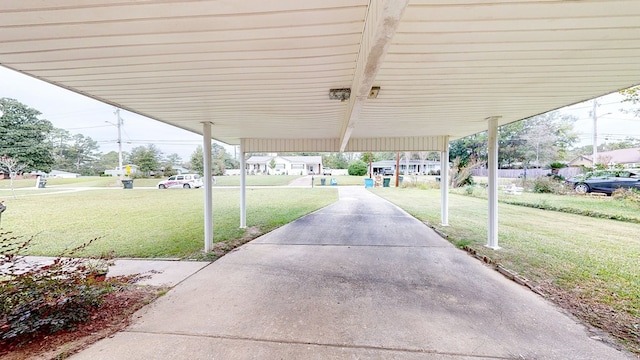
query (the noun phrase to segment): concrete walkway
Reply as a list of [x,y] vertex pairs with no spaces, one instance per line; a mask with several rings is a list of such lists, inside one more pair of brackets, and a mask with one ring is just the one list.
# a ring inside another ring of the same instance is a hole
[[628,359],[632,357],[590,337],[585,328],[539,296],[507,279],[451,245],[421,223],[394,206],[359,187],[342,187],[338,202],[255,240],[192,275],[138,314],[134,322],[127,330],[99,342],[71,358],[76,359],[469,359]]

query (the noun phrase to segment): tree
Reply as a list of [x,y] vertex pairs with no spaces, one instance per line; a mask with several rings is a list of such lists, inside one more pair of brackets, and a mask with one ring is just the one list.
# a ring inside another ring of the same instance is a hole
[[553,111],[523,120],[524,124],[525,133],[523,137],[526,141],[526,145],[528,149],[527,160],[537,166],[541,166],[555,160],[564,160],[567,156],[568,150],[578,139],[577,133],[573,130],[573,124],[577,120],[574,116],[561,113],[557,111]]
[[366,152],[361,154],[361,161],[362,161],[367,164],[371,162],[376,161],[373,153],[369,152]]
[[[224,175],[226,168],[235,169],[239,168],[239,162],[228,154],[223,146],[213,143],[212,146],[212,175],[217,176]],[[193,171],[202,175],[204,173],[203,150],[201,146],[198,146],[192,155],[190,160],[191,168]]]
[[355,160],[349,165],[348,169],[348,173],[349,175],[358,176],[364,176],[367,172],[368,165],[363,161],[361,160]]
[[[98,173],[102,173],[107,169],[116,169],[119,164],[119,156],[117,151],[111,151],[105,154],[99,154],[97,159],[94,163],[93,166]],[[123,159],[123,164],[129,163],[129,153],[123,151],[122,155]]]
[[182,164],[182,158],[176,153],[172,153],[166,157],[165,162],[173,167],[174,166],[181,166]]
[[624,140],[616,142],[608,142],[600,145],[598,148],[599,151],[607,151],[623,149],[634,148],[640,147],[640,139],[632,137],[626,137]]
[[[562,160],[566,158],[568,150],[578,139],[577,134],[573,129],[573,124],[577,119],[570,115],[562,114],[557,111],[553,111],[499,127],[498,140],[498,158],[500,167],[512,167],[516,163],[522,163],[522,165],[529,165],[540,166],[555,160]],[[486,163],[488,159],[488,132],[483,132],[450,142],[450,162],[459,157],[460,166],[465,167],[473,158],[480,163]]]
[[518,121],[513,123],[505,125],[499,128],[498,153],[501,168],[512,168],[518,163],[522,164],[525,157],[526,151],[525,147],[526,139],[522,137],[525,132],[524,128],[525,122],[521,121]]
[[54,163],[52,142],[48,141],[48,136],[54,129],[52,125],[49,121],[37,118],[42,114],[37,110],[29,107],[13,99],[5,98],[0,98],[0,104],[3,110],[3,115],[0,119],[0,137],[3,141],[0,145],[0,155],[4,155],[13,159],[18,163],[25,166],[19,171],[27,171],[38,170],[46,172],[50,172]]
[[197,147],[194,151],[191,156],[190,162],[190,166],[191,170],[195,173],[202,174],[200,175],[204,174],[204,165],[203,158],[204,160],[203,150],[202,146],[197,146]]
[[81,134],[77,134],[73,136],[73,143],[69,150],[70,159],[73,156],[75,168],[80,171],[88,171],[93,168],[93,163],[98,157],[98,151],[99,147],[96,141]]
[[[623,102],[628,102],[634,105],[640,105],[640,86],[634,87],[622,90],[618,92],[624,96]],[[640,107],[627,111],[633,113],[636,117],[640,117]]]
[[328,154],[322,155],[323,166],[328,168],[337,169],[344,169],[348,168],[348,163],[346,157],[341,153],[332,153]]
[[15,193],[13,185],[13,182],[18,173],[20,173],[27,165],[21,163],[16,159],[6,156],[0,156],[0,168],[5,174],[9,174],[10,178],[10,187],[13,193],[15,198]]
[[482,162],[486,162],[488,155],[488,150],[487,146],[488,142],[488,136],[487,132],[484,132],[476,134],[450,142],[449,161],[452,162],[458,157],[460,166],[465,167],[473,158]]
[[162,152],[153,144],[148,144],[150,145],[137,147],[132,149],[130,157],[130,162],[138,166],[138,168],[143,174],[148,175],[152,172],[158,170],[160,166],[160,161],[162,157]]

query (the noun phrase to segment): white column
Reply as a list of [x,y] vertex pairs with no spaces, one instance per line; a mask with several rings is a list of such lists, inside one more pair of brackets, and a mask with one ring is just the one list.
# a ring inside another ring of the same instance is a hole
[[449,179],[449,137],[447,136],[443,144],[444,148],[440,155],[440,160],[441,164],[440,175],[441,197],[441,226],[448,226],[448,220],[449,210],[448,201]]
[[489,208],[488,231],[488,240],[486,246],[495,250],[499,249],[498,242],[498,180],[497,176],[498,172],[498,121],[499,117],[491,117],[487,119],[488,121],[488,168],[489,172],[488,185],[488,204]]
[[240,176],[240,228],[247,228],[246,221],[246,165],[245,154],[241,141],[240,150],[240,167],[241,171]]
[[204,176],[204,252],[210,252],[213,247],[213,212],[212,189],[213,182],[212,181],[212,170],[211,131],[211,123],[206,121],[203,125],[203,154]]

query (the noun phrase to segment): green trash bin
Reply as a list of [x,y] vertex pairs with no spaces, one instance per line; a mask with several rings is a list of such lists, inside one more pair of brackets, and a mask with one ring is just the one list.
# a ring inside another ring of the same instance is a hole
[[321,181],[321,185],[324,186],[326,185],[326,178],[321,178],[320,181]]
[[38,188],[45,188],[46,184],[46,180],[39,180],[38,184]]
[[383,178],[383,187],[388,187],[390,186],[390,182],[391,178]]
[[133,180],[122,180],[123,188],[126,189],[133,189]]

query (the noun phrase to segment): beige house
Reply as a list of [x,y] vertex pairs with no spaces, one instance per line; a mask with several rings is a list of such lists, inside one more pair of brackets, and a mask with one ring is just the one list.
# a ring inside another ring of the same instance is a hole
[[271,155],[269,156],[253,156],[246,160],[246,166],[247,174],[253,175],[258,174],[281,175],[281,174],[294,175],[308,175],[321,173],[322,169],[322,156],[283,156]]
[[[626,149],[622,149],[600,152],[597,155],[597,163],[608,165],[614,165],[621,164],[628,168],[635,168],[640,167],[640,148],[630,148]],[[569,166],[573,167],[584,166],[593,166],[593,155],[581,155],[569,162]]]

